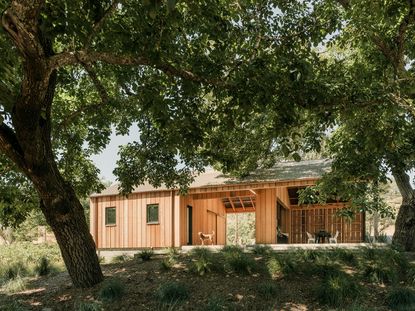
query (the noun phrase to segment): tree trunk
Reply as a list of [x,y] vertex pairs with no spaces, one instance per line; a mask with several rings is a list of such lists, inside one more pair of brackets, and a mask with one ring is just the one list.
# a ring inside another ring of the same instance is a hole
[[393,244],[400,247],[406,251],[415,251],[415,193],[410,183],[409,176],[402,170],[396,169],[392,172],[400,192],[402,196],[402,203],[399,210],[395,224],[395,231],[393,237]]
[[29,176],[38,192],[41,200],[41,209],[47,221],[54,233],[62,254],[63,259],[69,274],[75,287],[80,287],[84,288],[93,286],[103,280],[103,276],[96,251],[94,242],[89,230],[86,220],[83,208],[75,193],[72,186],[64,180],[57,168],[53,158],[47,160],[39,171],[33,172]]

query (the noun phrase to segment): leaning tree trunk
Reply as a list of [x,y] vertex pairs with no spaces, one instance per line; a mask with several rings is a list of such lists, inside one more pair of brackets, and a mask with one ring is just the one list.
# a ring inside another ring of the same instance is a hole
[[41,203],[41,209],[53,231],[55,235],[68,271],[75,287],[90,287],[102,281],[103,276],[95,250],[94,242],[89,232],[83,209],[71,185],[64,180],[57,167],[51,143],[51,133],[52,129],[51,114],[53,101],[57,78],[57,73],[51,64],[50,57],[54,55],[51,42],[39,26],[44,0],[13,0],[7,9],[3,12],[1,21],[4,30],[9,34],[10,38],[20,55],[23,75],[19,95],[16,99],[11,114],[11,126],[0,121],[0,151],[9,157],[32,182],[39,195]]
[[[103,277],[96,252],[94,242],[88,228],[83,208],[76,196],[71,186],[65,183],[58,174],[57,176],[42,176],[42,185],[35,183],[41,198],[41,209],[53,231],[60,248],[66,267],[75,287],[90,287],[102,281]],[[44,188],[45,183],[48,187]]]
[[402,203],[399,209],[397,217],[395,224],[395,232],[393,236],[393,244],[402,248],[407,251],[415,251],[415,192],[410,183],[409,177],[403,170],[395,169],[392,172],[400,192],[402,196]]

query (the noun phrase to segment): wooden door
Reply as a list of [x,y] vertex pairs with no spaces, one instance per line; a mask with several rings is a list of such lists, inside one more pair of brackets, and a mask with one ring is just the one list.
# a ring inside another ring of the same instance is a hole
[[217,236],[218,232],[217,227],[217,214],[213,212],[208,210],[207,213],[207,229],[206,233],[212,233],[213,230],[215,233],[213,240],[214,240],[214,244],[217,244]]
[[218,245],[225,245],[226,243],[226,217],[224,216],[216,215],[216,222],[217,226],[216,240]]

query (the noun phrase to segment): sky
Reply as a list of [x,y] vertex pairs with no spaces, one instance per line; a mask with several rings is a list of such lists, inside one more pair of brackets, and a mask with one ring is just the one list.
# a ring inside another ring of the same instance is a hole
[[[118,150],[120,145],[124,145],[135,140],[133,134],[127,135],[116,135],[114,130],[111,135],[111,141],[103,151],[103,152],[99,154],[91,157],[95,164],[100,170],[100,177],[106,181],[115,182],[116,178],[112,172],[116,166],[116,163],[119,158],[118,154]],[[134,128],[129,132],[135,133]]]

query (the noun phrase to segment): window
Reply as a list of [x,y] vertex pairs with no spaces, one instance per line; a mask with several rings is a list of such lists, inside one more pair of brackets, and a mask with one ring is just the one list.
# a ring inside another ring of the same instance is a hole
[[105,225],[116,225],[116,208],[114,207],[107,207],[105,210]]
[[157,204],[151,204],[147,205],[147,223],[150,224],[155,224],[159,223],[159,205]]

